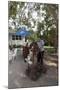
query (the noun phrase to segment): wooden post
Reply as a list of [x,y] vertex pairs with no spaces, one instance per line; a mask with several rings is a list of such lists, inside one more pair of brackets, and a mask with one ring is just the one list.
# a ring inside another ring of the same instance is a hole
[[34,65],[34,47],[32,45],[32,53],[33,51],[32,56],[32,61]]

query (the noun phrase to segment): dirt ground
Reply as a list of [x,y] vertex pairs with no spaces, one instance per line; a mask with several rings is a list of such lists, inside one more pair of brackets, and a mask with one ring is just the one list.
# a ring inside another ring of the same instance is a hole
[[14,63],[9,63],[8,68],[8,87],[9,89],[20,88],[24,88],[35,87],[50,86],[57,86],[58,84],[58,65],[57,61],[58,59],[57,58],[49,57],[48,60],[44,59],[44,62],[47,67],[47,72],[46,73],[41,75],[37,81],[32,81],[25,73],[27,66],[28,66],[26,62],[25,64],[23,57],[22,58],[22,54],[19,50],[16,58],[13,62]]

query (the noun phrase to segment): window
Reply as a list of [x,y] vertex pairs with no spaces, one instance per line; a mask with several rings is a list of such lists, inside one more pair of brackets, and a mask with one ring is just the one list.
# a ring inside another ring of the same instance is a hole
[[16,36],[16,40],[18,40],[18,36]]
[[12,40],[21,40],[21,36],[13,35],[12,36]]
[[15,40],[15,35],[12,35],[12,40]]
[[19,36],[19,40],[21,40],[21,36]]

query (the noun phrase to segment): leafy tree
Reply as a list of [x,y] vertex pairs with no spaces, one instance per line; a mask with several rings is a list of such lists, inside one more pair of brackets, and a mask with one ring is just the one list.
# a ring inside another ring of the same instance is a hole
[[[9,13],[8,11],[9,17],[9,21],[11,17],[13,19],[13,23],[12,24],[14,23],[15,27],[15,29],[17,29],[19,25],[26,25],[29,29],[30,27],[30,31],[33,33],[30,37],[31,40],[38,40],[39,36],[40,38],[41,32],[43,33],[43,37],[44,37],[47,43],[47,45],[51,45],[55,47],[57,51],[58,43],[58,5],[56,4],[43,4],[39,3],[25,2],[21,2],[9,1],[8,5],[8,9]],[[36,27],[37,31],[35,32],[33,31],[33,27],[34,29],[36,25],[37,29]],[[37,12],[36,13],[35,19],[33,13],[33,12]]]
[[[48,40],[49,40],[51,36],[52,37],[51,41],[55,42],[53,44],[53,45],[56,49],[58,45],[58,5],[56,4],[57,5],[53,4],[48,4],[50,5],[45,4],[43,9],[46,11],[46,15],[45,19],[46,29],[47,30],[50,28],[51,31],[50,32],[51,33],[50,36],[48,36]],[[47,35],[49,34],[49,30],[48,33]],[[55,37],[53,38],[52,36],[53,36]],[[52,30],[52,28],[53,28],[53,29]]]

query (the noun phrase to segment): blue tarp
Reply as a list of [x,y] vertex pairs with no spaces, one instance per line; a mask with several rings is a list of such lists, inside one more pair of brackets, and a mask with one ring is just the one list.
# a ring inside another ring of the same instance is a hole
[[25,29],[27,28],[23,27],[21,29],[20,27],[16,33],[16,35],[21,36],[26,36],[30,35],[30,32]]

